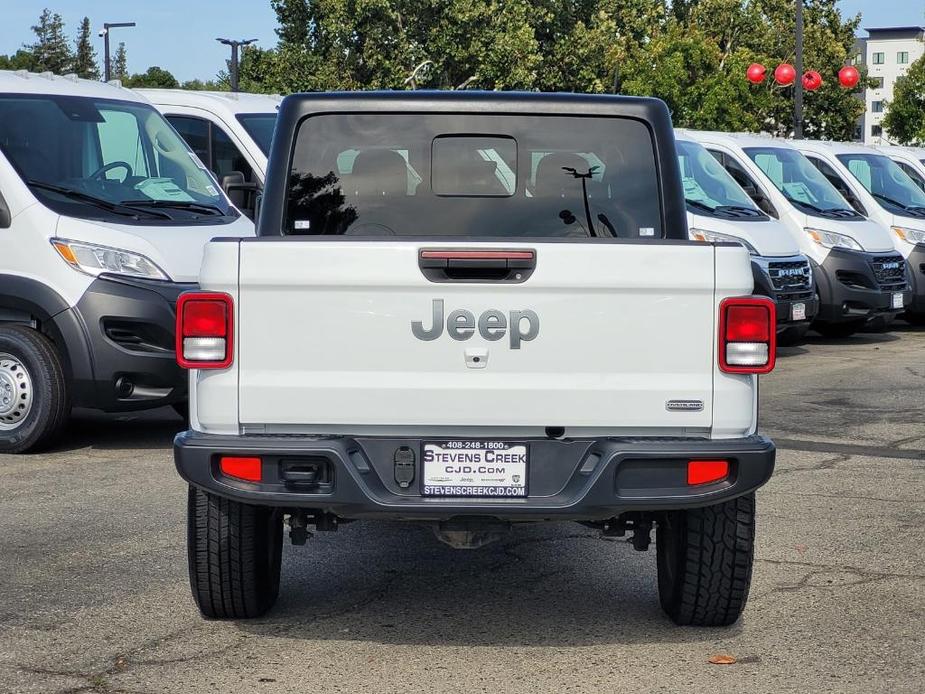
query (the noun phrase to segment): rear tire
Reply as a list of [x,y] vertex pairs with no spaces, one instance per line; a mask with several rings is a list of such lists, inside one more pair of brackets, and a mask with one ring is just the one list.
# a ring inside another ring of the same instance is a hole
[[698,626],[729,626],[738,619],[746,604],[750,586],[753,562],[755,527],[755,497],[753,493],[717,505],[684,511],[669,512],[657,528],[657,553],[659,597],[663,610],[676,624]]
[[0,453],[12,454],[33,451],[48,447],[56,440],[67,423],[70,412],[69,394],[60,357],[53,343],[46,337],[30,327],[18,325],[0,326]]
[[859,321],[851,321],[835,323],[818,323],[813,325],[813,329],[823,336],[829,338],[846,338],[851,336],[864,327],[866,321],[863,320]]
[[244,504],[204,492],[191,486],[188,495],[188,556],[190,583],[194,599],[204,617],[219,619],[239,619],[259,617],[269,610],[276,601],[279,590],[283,533],[282,514],[273,509]]

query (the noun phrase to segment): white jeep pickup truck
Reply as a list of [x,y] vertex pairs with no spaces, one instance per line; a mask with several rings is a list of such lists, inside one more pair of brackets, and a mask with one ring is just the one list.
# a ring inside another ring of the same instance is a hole
[[193,595],[203,615],[221,618],[255,617],[270,609],[278,595],[284,522],[295,545],[348,519],[390,519],[431,524],[439,538],[458,548],[479,547],[520,522],[578,521],[613,536],[630,532],[635,549],[646,550],[655,527],[659,591],[662,608],[678,624],[729,625],[739,617],[749,593],[755,529],[755,492],[773,473],[775,446],[757,433],[757,376],[774,367],[776,316],[772,300],[754,296],[748,251],[739,244],[690,241],[670,117],[664,103],[653,99],[555,94],[417,93],[296,94],[283,100],[255,239],[214,239],[206,248],[198,291],[182,295],[178,303],[177,349],[180,365],[190,369],[191,430],[177,435],[176,468],[189,485],[189,565]]

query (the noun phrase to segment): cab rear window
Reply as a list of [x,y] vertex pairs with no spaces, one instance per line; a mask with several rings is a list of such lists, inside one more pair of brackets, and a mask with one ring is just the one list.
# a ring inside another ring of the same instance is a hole
[[328,114],[309,117],[299,126],[290,171],[284,233],[296,235],[409,236],[443,236],[509,238],[551,237],[662,238],[663,232],[655,154],[651,134],[644,123],[626,118],[449,114]]

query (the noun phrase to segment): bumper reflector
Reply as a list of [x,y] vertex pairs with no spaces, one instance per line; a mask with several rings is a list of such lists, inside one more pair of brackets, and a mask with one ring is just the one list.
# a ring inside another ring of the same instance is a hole
[[692,460],[688,462],[687,479],[688,485],[700,485],[719,481],[727,477],[729,473],[729,465],[727,460]]
[[258,457],[222,457],[220,460],[220,469],[222,473],[227,476],[242,480],[254,482],[260,482],[262,478],[262,460]]

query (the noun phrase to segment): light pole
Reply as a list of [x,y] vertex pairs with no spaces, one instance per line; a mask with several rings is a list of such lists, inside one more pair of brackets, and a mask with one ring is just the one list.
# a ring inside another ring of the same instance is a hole
[[239,48],[255,43],[258,39],[234,40],[220,37],[215,39],[221,43],[231,47],[230,75],[231,89],[232,92],[239,92],[239,78],[238,74],[239,68]]
[[796,76],[794,88],[794,139],[802,139],[803,135],[803,86],[802,82],[803,68],[803,0],[796,0],[795,31],[795,64]]
[[106,82],[111,80],[110,40],[110,30],[114,28],[131,27],[136,27],[136,22],[123,22],[119,23],[104,23],[103,28],[98,34],[104,38],[104,77]]

